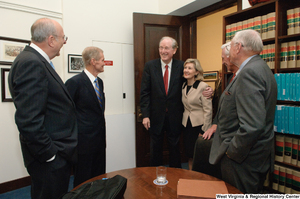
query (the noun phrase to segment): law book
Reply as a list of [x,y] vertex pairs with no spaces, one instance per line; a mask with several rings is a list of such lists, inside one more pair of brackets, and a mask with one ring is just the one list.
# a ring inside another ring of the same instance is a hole
[[279,166],[279,182],[278,191],[283,193],[285,192],[285,188],[286,174],[286,168],[281,166]]
[[242,23],[242,29],[244,30],[248,29],[248,21],[247,20],[243,20]]
[[281,100],[285,100],[286,98],[286,74],[282,74],[280,75],[281,79],[281,92],[280,90],[281,94],[280,92],[281,98]]
[[242,21],[240,21],[236,23],[237,25],[237,32],[242,30],[243,29],[243,25]]
[[248,26],[247,30],[248,29],[254,29],[254,18],[250,18],[247,20]]
[[275,69],[275,44],[271,44],[271,56],[270,61],[271,69]]
[[296,41],[290,41],[292,42],[288,42],[288,59],[287,68],[296,68]]
[[284,131],[282,131],[286,134],[289,134],[289,120],[288,122],[289,116],[289,106],[283,106],[284,114],[284,122],[283,120],[284,124]]
[[300,172],[295,170],[293,170],[293,172],[291,173],[293,173],[292,188],[292,194],[300,194]]
[[276,135],[276,139],[275,154],[275,160],[279,162],[283,162],[284,154],[284,136],[282,135]]
[[298,139],[298,157],[297,166],[300,166],[300,139]]
[[292,159],[291,164],[296,165],[297,165],[298,159],[298,151],[299,143],[298,145],[299,139],[295,138],[293,138],[292,143]]
[[274,120],[274,130],[273,128],[274,132],[278,132],[278,113],[277,109],[278,107],[277,106],[279,105],[276,105],[275,113]]
[[275,164],[274,167],[273,176],[272,180],[273,179],[272,183],[272,187],[274,190],[278,190],[279,182],[279,166]]
[[296,73],[291,73],[290,76],[291,76],[290,85],[290,100],[292,101],[296,101]]
[[270,69],[272,69],[271,60],[271,54],[272,48],[270,43],[268,46],[267,44],[267,51],[266,49],[267,54],[266,59],[267,65],[268,65]]
[[266,29],[268,29],[267,34],[267,38],[274,38],[275,36],[275,23],[276,25],[275,16],[275,12],[270,12],[272,13],[267,14],[267,22],[268,26],[267,24],[268,28]]
[[298,8],[294,8],[295,18],[295,24],[294,22],[295,26],[295,34],[299,34],[300,32],[300,7],[296,7]]
[[280,59],[280,68],[287,68],[288,56],[288,42],[283,42],[285,43],[281,43]]
[[261,23],[262,17],[260,16],[256,16],[258,17],[254,17],[254,30],[256,30],[261,36],[261,31],[262,33],[261,28],[262,30]]
[[288,122],[289,124],[289,129],[288,127],[289,131],[289,134],[295,134],[295,121],[294,123],[295,115],[295,107],[293,106],[288,106],[289,112],[288,110],[289,114]]
[[277,119],[278,117],[277,122],[278,120],[277,125],[277,132],[279,132],[283,133],[283,124],[282,119],[283,109],[283,105],[278,105],[276,106],[277,114]]
[[292,138],[287,136],[284,139],[285,143],[284,144],[284,159],[283,161],[287,163],[291,163],[292,146]]
[[290,84],[291,80],[291,73],[287,73],[283,74],[285,75],[285,96],[284,100],[288,100],[289,102],[290,98],[290,92],[291,82]]
[[237,23],[232,23],[231,26],[231,41],[237,31]]
[[291,191],[292,186],[293,174],[292,172],[293,170],[289,168],[286,168],[286,176],[285,189],[284,193],[289,194],[293,193]]
[[263,51],[261,53],[262,58],[267,64],[269,66],[267,58],[268,54],[267,55],[268,50],[268,46],[266,45],[263,46]]
[[300,101],[300,80],[299,82],[300,78],[300,73],[296,73],[296,101]]
[[297,57],[296,63],[296,67],[298,67],[299,69],[300,65],[300,41],[299,39],[296,43],[296,59]]
[[227,25],[226,26],[226,43],[230,41],[231,39],[231,24]]
[[281,100],[280,91],[281,93],[281,79],[280,75],[282,74],[279,73],[275,73],[274,76],[277,83],[277,100]]
[[262,29],[261,38],[263,39],[267,39],[267,32],[268,28],[267,30],[268,26],[267,19],[267,15],[263,15],[262,18]]
[[287,34],[290,35],[295,34],[295,16],[294,9],[290,9],[288,10],[287,11]]
[[300,107],[296,106],[295,107],[295,119],[294,117],[295,125],[295,135],[300,135]]

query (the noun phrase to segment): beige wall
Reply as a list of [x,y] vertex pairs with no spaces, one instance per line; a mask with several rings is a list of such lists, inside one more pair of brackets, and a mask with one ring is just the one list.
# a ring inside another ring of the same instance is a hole
[[[232,7],[203,17],[198,18],[197,23],[197,57],[199,60],[204,71],[218,71],[222,68],[221,51],[222,40],[223,28],[223,16],[224,16],[237,11],[237,5]],[[207,82],[213,89],[214,87],[214,82]]]

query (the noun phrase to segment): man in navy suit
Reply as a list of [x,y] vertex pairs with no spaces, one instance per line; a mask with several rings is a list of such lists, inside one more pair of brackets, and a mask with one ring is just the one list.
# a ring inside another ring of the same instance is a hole
[[[106,130],[104,114],[105,108],[105,98],[103,90],[103,81],[98,76],[98,74],[104,71],[104,58],[103,51],[99,48],[90,46],[84,49],[82,55],[85,66],[85,70],[81,73],[69,79],[65,84],[76,105],[76,112],[78,124],[78,161],[75,166],[74,181],[74,187],[91,178],[105,173],[106,165]],[[96,80],[97,86],[95,83]]]
[[50,60],[59,55],[61,47],[66,43],[67,37],[65,37],[63,29],[59,23],[51,19],[43,18],[36,21],[31,28],[31,44],[24,49],[17,57],[13,63],[10,71],[8,79],[10,91],[16,108],[15,119],[16,124],[20,133],[20,139],[24,162],[28,172],[31,177],[31,198],[54,199],[59,198],[68,191],[70,173],[77,141],[77,126],[75,105],[64,84],[56,72]]
[[263,44],[258,32],[253,30],[244,30],[236,33],[231,42],[230,55],[230,62],[239,67],[236,76],[226,88],[221,96],[218,109],[217,118],[218,122],[210,153],[209,161],[212,165],[220,163],[222,175],[222,179],[234,186],[244,193],[259,193],[263,190],[263,185],[266,175],[269,170],[273,171],[274,161],[274,130],[273,132],[274,119],[277,97],[277,85],[273,74],[265,61],[263,61],[259,55],[263,48]]

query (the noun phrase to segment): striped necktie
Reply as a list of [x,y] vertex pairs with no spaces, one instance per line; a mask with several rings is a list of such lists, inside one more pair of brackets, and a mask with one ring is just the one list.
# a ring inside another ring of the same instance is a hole
[[102,107],[102,96],[100,90],[100,89],[97,78],[94,80],[95,86],[95,91],[99,102],[101,109]]

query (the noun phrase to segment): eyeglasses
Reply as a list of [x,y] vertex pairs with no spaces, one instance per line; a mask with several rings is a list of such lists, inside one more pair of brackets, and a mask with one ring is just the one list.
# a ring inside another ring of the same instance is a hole
[[[226,46],[225,47],[226,49],[229,53],[231,46],[231,44],[230,44]],[[235,44],[239,44],[240,43],[242,48],[243,47],[245,46],[240,42],[235,42]]]
[[167,51],[171,49],[172,48],[167,47],[163,47],[161,46],[160,45],[159,50],[164,50],[165,49]]

